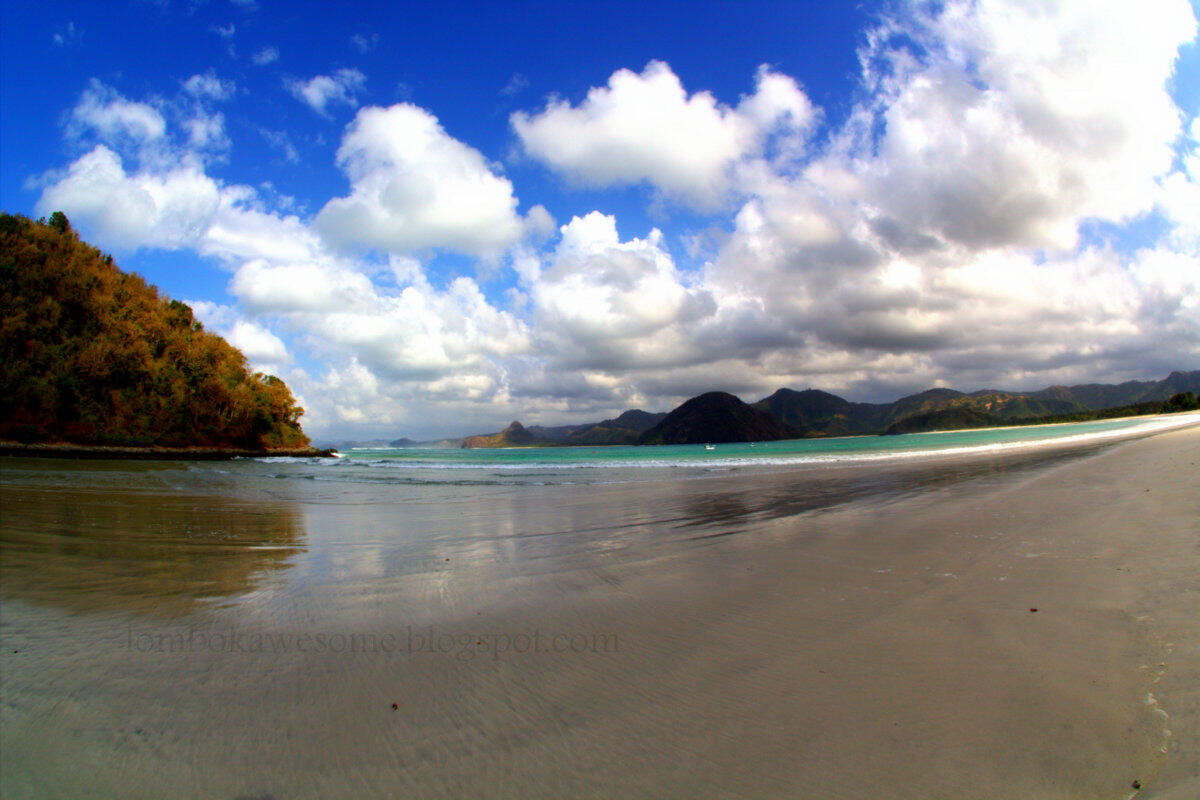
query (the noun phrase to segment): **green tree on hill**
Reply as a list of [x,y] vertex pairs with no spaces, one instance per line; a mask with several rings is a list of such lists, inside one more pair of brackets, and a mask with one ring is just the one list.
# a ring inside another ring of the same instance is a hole
[[48,225],[61,233],[66,233],[71,230],[67,217],[60,211],[56,211],[49,217]]
[[1200,409],[1200,402],[1192,391],[1175,394],[1167,401],[1164,407],[1164,411],[1171,412]]
[[54,212],[46,222],[0,213],[0,438],[31,442],[57,441],[83,444],[279,448],[303,447],[309,443],[297,420],[303,414],[283,380],[248,370],[245,356],[218,336],[205,331],[186,304],[165,298],[139,276],[122,272],[99,250],[80,241],[62,212]]

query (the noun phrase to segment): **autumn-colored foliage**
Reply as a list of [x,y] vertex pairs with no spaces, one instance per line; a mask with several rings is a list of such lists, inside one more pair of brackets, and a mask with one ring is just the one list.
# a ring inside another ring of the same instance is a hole
[[66,442],[94,445],[136,445],[268,448],[304,447],[309,441],[297,422],[303,412],[282,379],[248,371],[245,357],[219,336],[205,331],[186,304],[165,298],[139,276],[122,272],[107,255],[79,240],[64,215],[56,212],[48,223],[0,213],[0,438],[28,442]]

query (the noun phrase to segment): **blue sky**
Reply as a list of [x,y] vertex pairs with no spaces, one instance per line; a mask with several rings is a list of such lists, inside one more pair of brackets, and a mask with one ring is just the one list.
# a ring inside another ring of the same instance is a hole
[[703,389],[727,389],[753,401],[780,386],[816,386],[871,401],[930,386],[1030,388],[1061,382],[1161,377],[1170,368],[1200,368],[1197,149],[1200,73],[1194,3],[1069,2],[1035,10],[1001,0],[939,3],[773,3],[380,4],[211,2],[125,4],[2,5],[0,207],[36,216],[61,207],[84,236],[170,295],[191,302],[209,327],[226,335],[260,368],[283,375],[309,409],[305,427],[320,437],[463,434],[493,429],[513,418],[541,424],[596,419],[636,406],[660,411]]

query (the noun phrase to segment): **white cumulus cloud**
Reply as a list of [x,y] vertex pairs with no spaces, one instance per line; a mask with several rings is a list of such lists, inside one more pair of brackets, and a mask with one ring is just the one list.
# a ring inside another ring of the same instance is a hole
[[933,20],[916,19],[903,37],[921,36],[927,46],[924,58],[916,61],[903,40],[881,36],[868,56],[877,68],[900,77],[880,84],[871,114],[886,127],[875,158],[865,162],[864,176],[872,190],[868,199],[905,228],[973,247],[1016,245],[1074,248],[1079,222],[1086,217],[1120,222],[1152,208],[1158,178],[1169,169],[1181,119],[1166,88],[1178,47],[1195,36],[1196,22],[1186,0],[1168,0],[1137,6],[1118,1],[1072,0],[1049,5],[996,2],[951,2]]
[[375,300],[373,286],[366,276],[353,270],[341,269],[327,262],[273,263],[265,259],[254,259],[243,264],[237,271],[229,287],[230,291],[246,307],[254,312],[281,313],[307,312],[318,313],[342,312],[369,308]]
[[318,75],[306,81],[290,79],[285,82],[286,88],[299,100],[303,102],[319,114],[326,115],[328,106],[335,105],[358,106],[357,96],[365,87],[366,77],[360,70],[349,68],[337,70],[333,75]]
[[766,136],[782,126],[794,131],[807,129],[815,117],[814,108],[794,80],[764,68],[759,72],[757,90],[736,108],[726,107],[705,91],[688,95],[680,80],[665,62],[651,61],[640,74],[624,69],[615,72],[604,87],[594,87],[579,106],[555,99],[540,113],[515,112],[510,120],[527,153],[583,185],[606,186],[646,182],[679,199],[703,208],[715,207],[730,189],[734,166],[744,158],[759,154]]
[[266,46],[259,50],[252,56],[252,60],[255,65],[263,66],[279,61],[280,55],[278,48],[271,46]]
[[675,358],[683,327],[713,314],[716,306],[710,294],[702,288],[690,286],[663,245],[661,232],[653,229],[647,238],[620,242],[614,217],[592,212],[561,227],[561,239],[545,267],[526,266],[523,276],[541,336],[554,358],[568,368],[584,365],[609,370],[643,366]]
[[257,368],[262,369],[287,363],[292,360],[283,341],[261,325],[240,319],[226,335],[230,343],[244,354],[249,362]]
[[348,129],[336,156],[339,164],[351,180],[351,195],[329,201],[317,216],[314,225],[327,240],[340,247],[360,247],[399,253],[434,247],[483,256],[501,250],[519,239],[523,230],[511,181],[497,174],[481,153],[448,135],[431,113],[407,103],[384,108],[372,107],[361,110]]
[[230,142],[225,132],[225,118],[221,112],[209,113],[199,109],[189,119],[184,120],[181,124],[187,134],[187,140],[189,147],[198,150],[212,149],[217,150],[228,149]]
[[100,140],[112,145],[128,142],[141,143],[149,142],[163,138],[166,128],[166,122],[162,114],[153,106],[147,103],[130,101],[112,88],[93,78],[72,111],[67,135],[78,137],[93,132]]
[[219,78],[210,70],[208,73],[196,74],[182,82],[182,88],[189,94],[197,98],[216,100],[226,100],[232,97],[236,89],[235,83],[231,81],[226,81]]
[[44,214],[57,209],[78,218],[99,232],[102,241],[130,248],[149,246],[170,249],[197,245],[220,207],[220,188],[196,163],[182,164],[169,171],[126,173],[119,155],[103,145],[97,145],[92,151],[75,161],[59,180],[45,187],[37,206]]

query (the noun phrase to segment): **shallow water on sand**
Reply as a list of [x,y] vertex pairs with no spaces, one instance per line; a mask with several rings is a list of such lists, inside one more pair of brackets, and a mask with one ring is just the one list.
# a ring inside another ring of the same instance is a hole
[[691,471],[681,480],[654,479],[637,469],[635,479],[598,485],[485,481],[413,483],[404,479],[364,480],[323,460],[206,462],[73,461],[13,458],[3,461],[0,585],[5,595],[83,610],[111,609],[167,615],[261,599],[268,586],[273,597],[285,597],[367,580],[385,583],[412,578],[435,581],[444,599],[447,581],[510,581],[524,575],[567,571],[676,555],[704,539],[752,534],[755,524],[857,502],[879,504],[966,480],[991,479],[1082,456],[1105,445],[1099,442],[1064,452],[988,453],[969,461],[936,460],[878,464],[813,464],[781,470],[729,472]]
[[[68,797],[549,796],[565,794],[794,794],[797,786],[861,797],[842,776],[859,761],[858,747],[875,747],[888,797],[928,796],[905,784],[913,764],[947,772],[933,785],[966,788],[962,764],[934,749],[908,755],[910,736],[960,738],[961,758],[986,758],[993,739],[968,733],[971,711],[928,710],[934,702],[968,703],[976,680],[994,681],[1011,699],[976,701],[981,723],[1010,731],[1076,703],[1126,738],[1117,743],[1087,732],[1083,758],[1144,758],[1162,739],[1155,717],[1123,702],[1142,685],[1122,668],[1144,644],[1129,619],[1090,609],[1046,641],[1024,630],[1026,611],[1006,622],[982,621],[964,604],[956,639],[923,628],[921,604],[967,574],[1000,540],[968,518],[906,529],[895,521],[1046,475],[1109,450],[1112,440],[1099,438],[1069,447],[977,447],[968,454],[912,458],[748,464],[743,453],[689,465],[497,467],[494,454],[447,481],[441,467],[388,468],[392,455],[366,454],[357,461],[95,462],[11,458],[0,461],[0,636],[3,640],[2,784],[5,797]],[[1036,661],[1014,656],[1053,643],[1064,650],[1095,647],[1104,657],[1069,679],[1108,683],[1113,707],[1090,696],[1063,698],[1055,687],[1004,685],[1004,670],[1035,668]],[[1018,540],[1021,558],[986,578],[993,591],[1023,591],[1028,546]],[[1007,769],[1041,761],[1005,737]],[[1051,780],[1088,773],[1070,763],[1045,769]],[[842,683],[802,688],[833,673]],[[1096,630],[1115,631],[1105,645],[1090,637]]]

